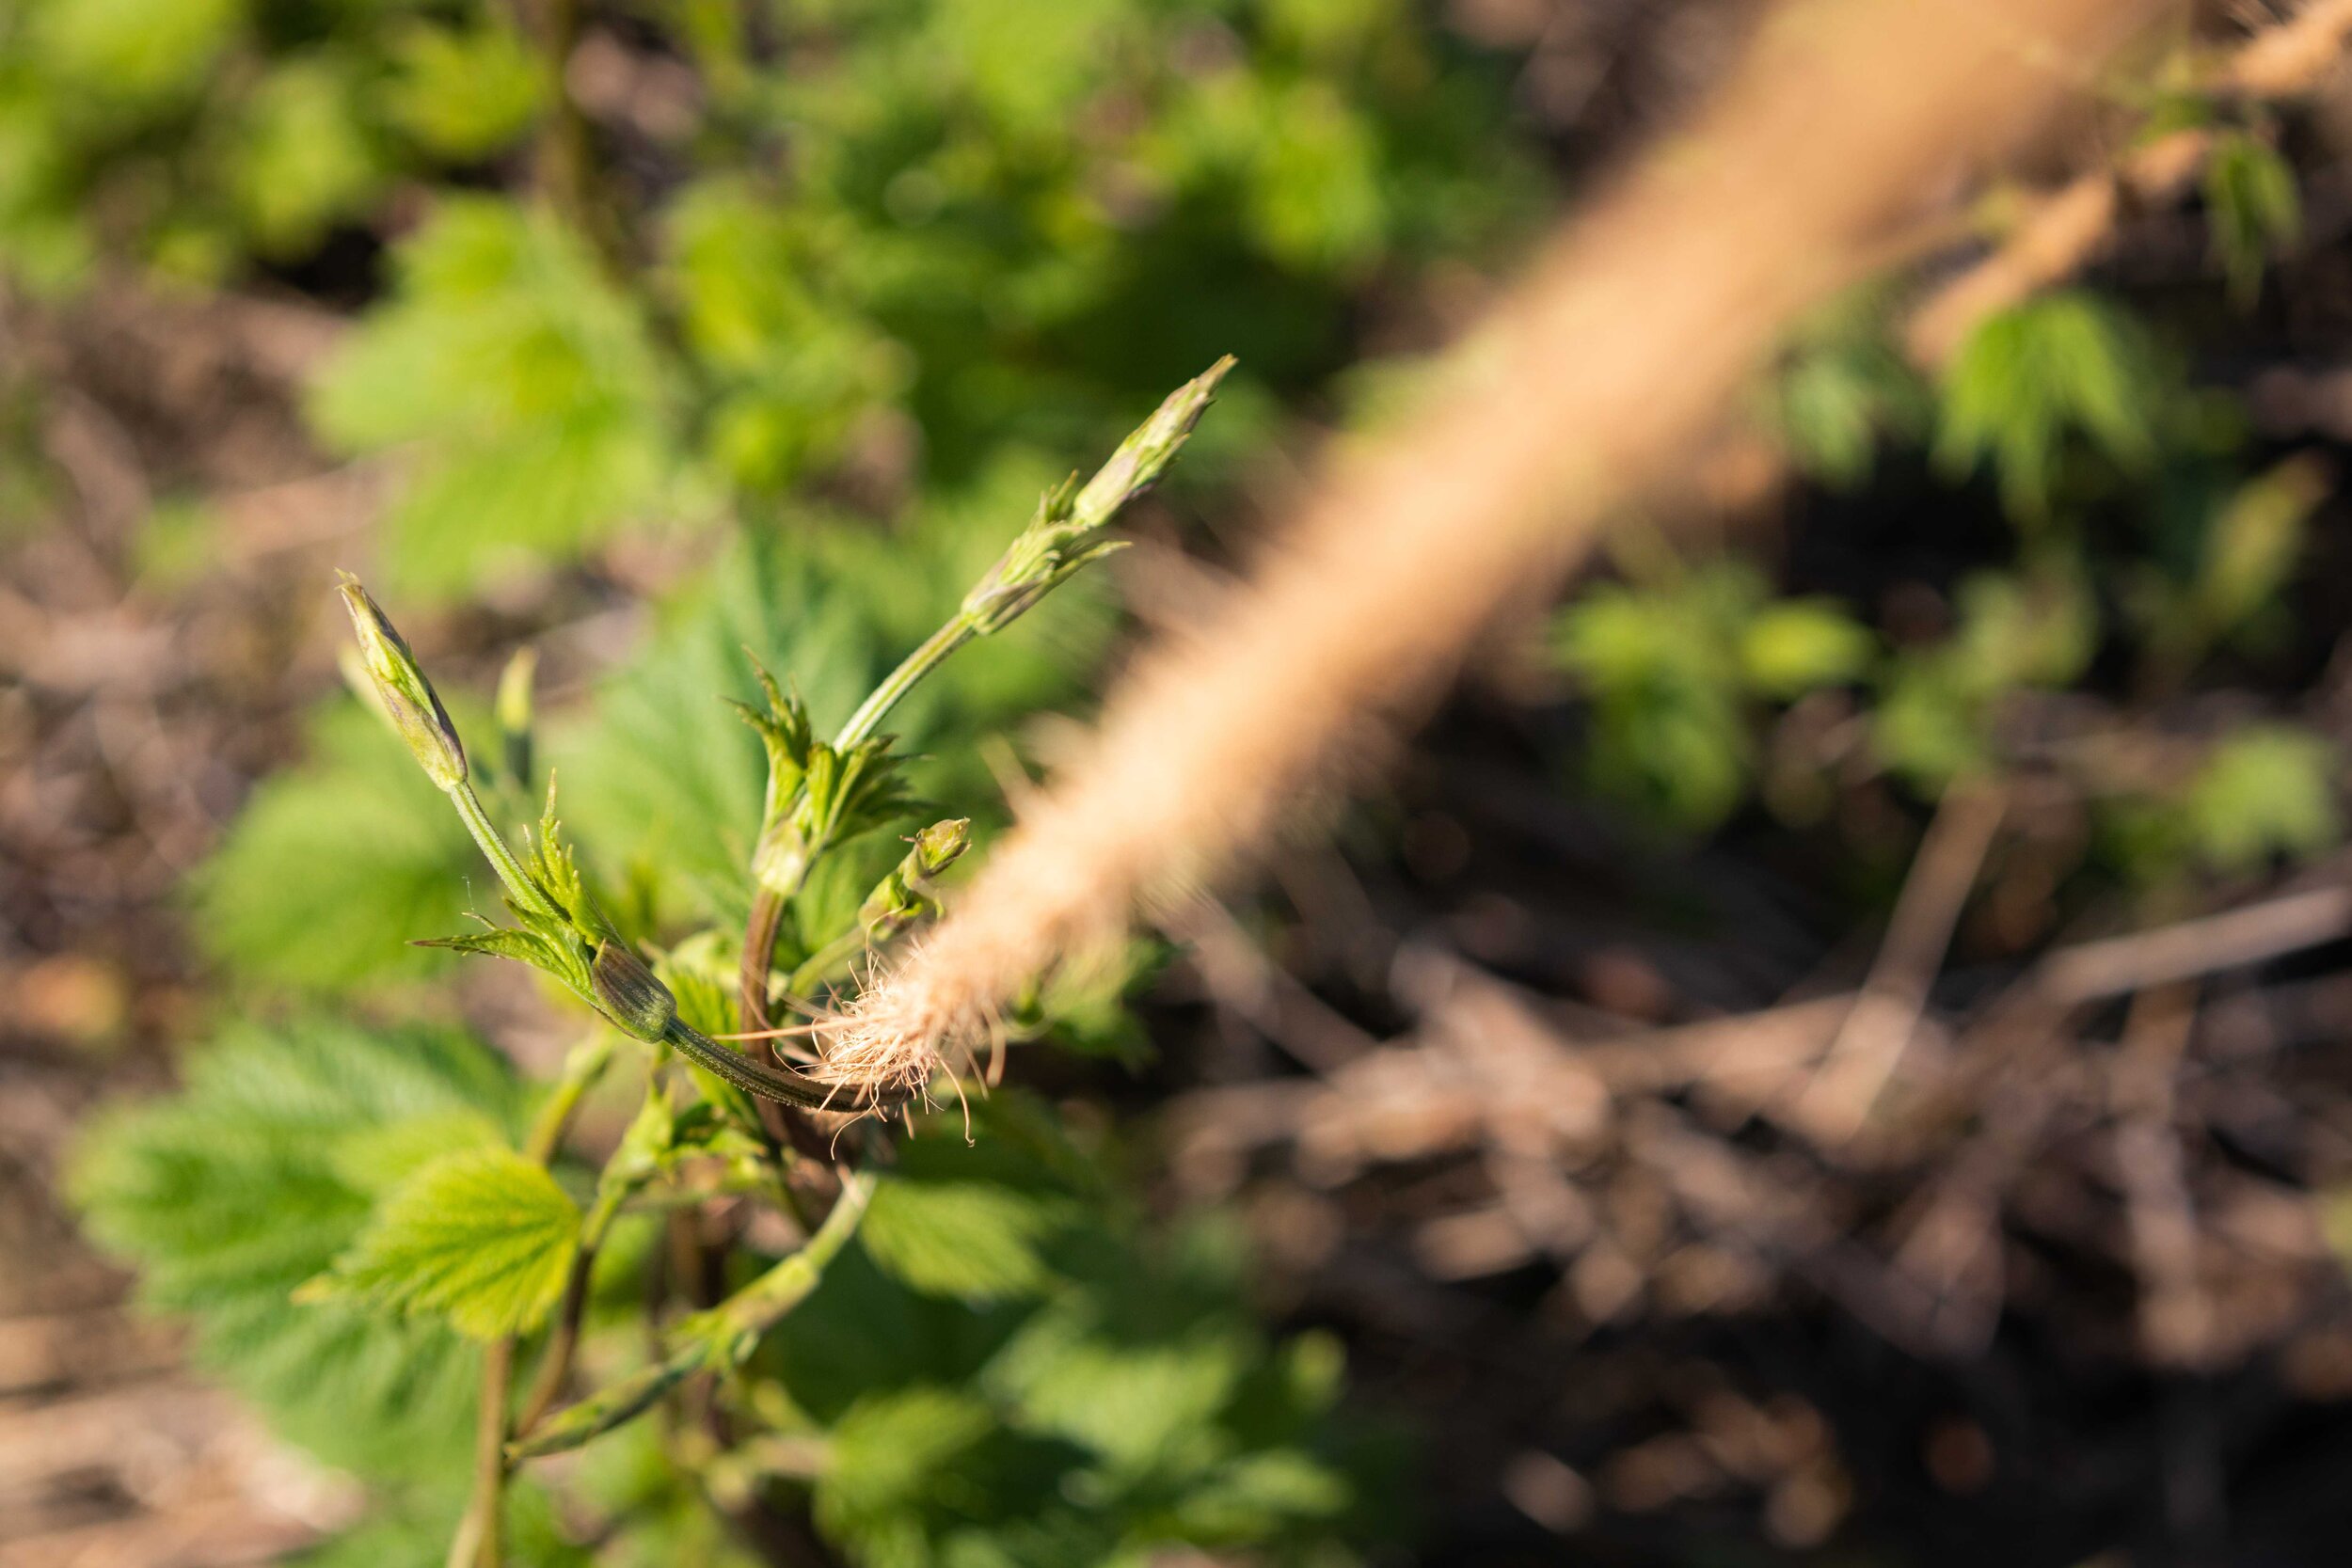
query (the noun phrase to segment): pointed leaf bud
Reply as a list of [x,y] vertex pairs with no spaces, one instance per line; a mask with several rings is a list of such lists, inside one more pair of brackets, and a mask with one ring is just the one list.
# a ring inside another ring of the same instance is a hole
[[1071,507],[1072,519],[1091,530],[1104,526],[1122,505],[1149,491],[1166,470],[1213,401],[1216,388],[1237,362],[1230,354],[1168,396],[1146,422],[1131,434],[1079,494]]
[[1066,483],[1045,493],[1032,520],[963,601],[963,610],[977,635],[991,635],[1012,622],[1079,568],[1119,546],[1097,538],[1127,503],[1149,491],[1168,467],[1213,400],[1215,389],[1236,362],[1230,355],[1175,391],[1123,443],[1081,490]]
[[357,634],[361,665],[384,712],[428,776],[441,790],[452,791],[466,781],[468,769],[462,744],[452,721],[401,635],[354,575],[339,572],[339,586]]
[[594,959],[592,977],[596,1003],[609,1019],[631,1037],[649,1043],[661,1041],[677,1013],[674,995],[625,942],[609,939],[598,947]]
[[935,881],[967,848],[970,841],[969,819],[947,819],[930,825],[915,835],[910,851],[873,891],[861,908],[859,923],[867,942],[882,945],[916,922],[938,914],[940,907],[933,890]]
[[502,760],[509,777],[518,788],[530,788],[533,749],[534,693],[537,650],[527,644],[515,652],[502,671],[496,692],[495,716],[501,737]]
[[943,820],[925,828],[914,837],[913,848],[902,863],[911,882],[926,884],[943,873],[965,852],[970,843],[970,820],[961,818]]

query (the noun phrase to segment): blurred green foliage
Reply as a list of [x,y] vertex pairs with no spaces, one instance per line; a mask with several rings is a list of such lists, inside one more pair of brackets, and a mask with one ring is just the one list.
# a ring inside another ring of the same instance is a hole
[[467,0],[24,0],[0,12],[0,268],[18,283],[46,293],[74,289],[104,260],[125,259],[187,282],[209,284],[236,277],[255,263],[301,260],[337,227],[373,218],[402,185],[496,153],[526,133],[544,96],[543,71],[508,27],[506,8]]
[[336,1465],[400,1480],[452,1481],[463,1475],[477,1366],[452,1333],[432,1322],[389,1322],[344,1302],[295,1307],[292,1293],[331,1266],[367,1223],[378,1201],[435,1155],[495,1143],[516,1131],[527,1095],[501,1058],[467,1037],[434,1026],[378,1028],[314,1019],[272,1025],[237,1023],[186,1063],[186,1088],[171,1100],[116,1113],[90,1131],[78,1148],[72,1187],[99,1242],[140,1262],[143,1300],[192,1319],[200,1363],[259,1405],[280,1431]]
[[1585,756],[1596,786],[1685,829],[1701,830],[1719,824],[1744,799],[1754,769],[1757,713],[1766,703],[1791,701],[1816,689],[1856,681],[1873,662],[1876,645],[1870,634],[1836,607],[1821,600],[1774,599],[1763,575],[1741,562],[1719,562],[1686,570],[1669,569],[1659,580],[1634,585],[1601,584],[1580,596],[1557,620],[1557,654],[1589,694],[1593,712]]
[[109,257],[208,284],[305,261],[335,231],[395,239],[389,290],[321,379],[311,407],[323,439],[351,453],[400,449],[410,478],[393,507],[384,578],[399,593],[452,594],[524,564],[572,558],[627,525],[707,523],[831,475],[880,467],[882,489],[966,484],[1009,456],[1088,449],[1115,436],[1167,388],[1232,350],[1260,388],[1299,392],[1349,358],[1353,302],[1426,258],[1488,247],[1532,212],[1541,185],[1506,134],[1502,62],[1479,58],[1399,0],[848,0],[749,8],[665,3],[627,18],[642,63],[674,50],[695,67],[678,124],[589,123],[583,188],[547,207],[497,189],[576,122],[557,109],[542,48],[478,0],[29,0],[0,20],[0,273],[41,292],[72,289]]
[[2054,503],[2062,463],[2079,443],[2119,467],[2142,467],[2152,460],[2155,444],[2153,389],[2159,382],[2153,349],[2138,321],[2106,302],[2080,293],[2058,293],[2037,298],[1995,315],[1973,331],[1956,353],[1942,383],[1935,451],[1938,461],[1957,475],[1988,464],[1997,476],[2004,503],[2014,516],[2028,524],[2047,515]]
[[[1104,1179],[1106,1150],[1073,1146],[1042,1105],[1007,1090],[972,1108],[930,1121],[906,1146],[855,1245],[724,1393],[768,1433],[706,1469],[642,1422],[592,1447],[566,1508],[598,1519],[598,1562],[734,1562],[737,1547],[715,1537],[706,1497],[803,1487],[825,1531],[871,1564],[1140,1564],[1169,1549],[1246,1547],[1265,1563],[1343,1563],[1343,1541],[1367,1519],[1359,1484],[1385,1440],[1347,1434],[1332,1418],[1341,1369],[1338,1347],[1316,1336],[1270,1344],[1247,1305],[1239,1238],[1213,1225],[1155,1233]],[[553,1299],[579,1214],[556,1180],[511,1149],[527,1096],[494,1052],[449,1031],[297,1022],[241,1026],[193,1055],[182,1097],[112,1115],[81,1146],[74,1186],[101,1241],[139,1260],[148,1301],[194,1319],[205,1362],[262,1405],[282,1432],[376,1483],[374,1520],[317,1561],[438,1561],[466,1466],[475,1365],[445,1325],[488,1334],[532,1323]],[[605,1366],[644,1354],[639,1284],[654,1218],[629,1217],[605,1258],[592,1317]],[[587,1560],[528,1484],[510,1507],[509,1561],[534,1567]],[[698,1177],[691,1155],[668,1168],[684,1193]]]
[[[2265,457],[2233,395],[2195,387],[2156,325],[2116,300],[2068,291],[2034,298],[1980,324],[1931,385],[1895,349],[1883,285],[1836,302],[1793,337],[1763,402],[1800,471],[1837,490],[1862,494],[1904,467],[1957,487],[1986,479],[2010,545],[1987,562],[1913,588],[1940,610],[1940,628],[1880,639],[1854,610],[1817,596],[1780,596],[1752,566],[1637,550],[1621,563],[1625,579],[1586,592],[1555,620],[1555,655],[1590,707],[1582,761],[1592,784],[1652,822],[1688,834],[1717,829],[1760,787],[1761,802],[1792,827],[1819,823],[1838,789],[1893,786],[1930,801],[1959,779],[2054,768],[2095,815],[2103,866],[2137,890],[2177,890],[2185,878],[2247,876],[2329,850],[2343,836],[2337,748],[2319,733],[2284,721],[2226,722],[2177,743],[2196,759],[2155,779],[2096,740],[2056,752],[2019,727],[2026,698],[2090,700],[2110,729],[2186,695],[2218,659],[2260,659],[2300,635],[2291,607],[2313,517],[2334,479],[2316,453]],[[2295,233],[2293,188],[2268,142],[2225,131],[2206,186],[2225,289],[2244,298],[2267,258]],[[1825,759],[1771,755],[1788,705],[1825,689],[1840,690],[1837,733],[1867,738]]]
[[[2336,748],[2316,732],[2281,721],[2209,724],[2179,745],[2201,759],[2153,781],[2098,743],[2054,754],[2019,729],[2033,694],[2088,700],[2116,726],[2189,695],[2218,659],[2263,660],[2300,635],[2291,606],[2313,515],[2330,494],[2334,475],[2314,453],[2264,454],[2234,393],[2194,386],[2181,333],[2119,297],[2074,287],[2037,295],[1980,322],[1932,379],[1915,371],[1899,345],[1905,293],[1892,278],[1853,289],[1799,327],[1762,388],[1761,410],[1801,474],[1868,505],[1918,510],[1915,475],[1963,489],[1984,482],[2010,547],[1904,585],[1915,596],[1899,633],[1880,641],[1854,610],[1815,597],[1782,598],[1746,565],[1645,557],[1559,614],[1553,646],[1591,709],[1583,763],[1594,784],[1654,823],[1688,833],[1717,829],[1756,792],[1788,825],[1817,824],[1838,790],[1880,786],[1931,800],[1961,778],[2054,766],[2095,815],[2106,867],[2140,890],[2177,889],[2184,878],[2247,875],[2328,850],[2342,836]],[[2255,109],[2167,97],[2148,118],[2143,136],[2194,125],[2212,133],[2201,194],[2223,294],[2241,310],[2252,303],[2266,267],[2300,237],[2300,198],[2275,124]],[[1757,681],[1743,643],[1785,614],[1792,664],[1783,689]],[[1828,688],[1839,696],[1804,727],[1784,721],[1786,705]],[[1922,632],[1921,594],[1941,625]]]
[[2249,128],[2223,131],[2206,166],[2203,188],[2215,259],[2223,270],[2232,294],[2242,304],[2250,304],[2259,288],[2265,267],[2275,254],[2292,245],[2300,237],[2302,223],[2301,200],[2293,171],[2271,138]]

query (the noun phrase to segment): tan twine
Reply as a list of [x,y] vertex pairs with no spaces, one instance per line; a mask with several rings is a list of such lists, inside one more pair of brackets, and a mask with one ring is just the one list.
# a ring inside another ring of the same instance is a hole
[[1928,189],[2005,151],[2156,7],[2153,0],[1835,0],[1786,6],[1694,128],[1658,149],[1593,211],[1566,226],[1485,324],[1441,391],[1392,434],[1336,460],[1294,519],[1195,632],[1151,648],[1107,702],[1101,726],[1054,787],[1034,802],[945,921],[896,973],[819,1030],[826,1059],[814,1070],[854,1095],[922,1082],[987,1041],[1006,999],[1061,957],[1120,934],[1142,903],[1194,879],[1232,874],[1265,841],[1289,804],[1376,726],[1409,717],[1441,687],[1480,630],[1506,604],[1561,578],[1613,511],[1682,478],[1722,413],[1797,316],[1863,271]]

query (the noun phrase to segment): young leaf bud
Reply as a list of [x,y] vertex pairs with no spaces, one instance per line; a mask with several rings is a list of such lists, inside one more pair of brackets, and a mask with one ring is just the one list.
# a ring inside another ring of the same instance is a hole
[[384,711],[429,778],[443,791],[453,791],[467,780],[468,768],[462,743],[450,719],[401,635],[354,575],[339,572],[339,587],[357,635],[361,665]]
[[608,939],[596,949],[592,971],[593,989],[601,1010],[624,1032],[649,1043],[661,1041],[676,1015],[675,998],[625,942]]
[[1135,430],[1081,490],[1067,482],[1045,493],[1033,518],[982,579],[967,594],[961,609],[976,635],[990,635],[1001,630],[1079,569],[1122,546],[1098,537],[1128,502],[1149,491],[1170,464],[1214,398],[1215,389],[1236,362],[1229,355],[1168,397],[1145,423]]
[[913,841],[914,847],[902,863],[910,882],[921,885],[941,875],[965,852],[970,843],[970,820],[960,818],[940,821],[921,830]]
[[501,673],[495,698],[495,717],[501,736],[502,758],[508,776],[518,788],[530,788],[533,749],[534,692],[537,649],[527,644],[515,652]]
[[1128,437],[1077,496],[1070,510],[1074,521],[1090,530],[1104,527],[1124,504],[1149,491],[1168,467],[1214,399],[1215,390],[1236,362],[1231,355],[1220,357],[1210,369],[1171,393],[1150,418]]
[[932,891],[934,881],[969,847],[969,819],[947,819],[930,825],[915,835],[910,851],[866,900],[860,911],[860,926],[868,943],[880,946],[919,920],[937,914],[940,906]]

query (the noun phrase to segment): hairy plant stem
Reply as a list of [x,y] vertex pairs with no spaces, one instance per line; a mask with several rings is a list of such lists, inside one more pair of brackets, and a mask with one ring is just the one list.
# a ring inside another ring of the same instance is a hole
[[505,1452],[509,1464],[574,1449],[640,1415],[697,1371],[725,1370],[742,1362],[765,1334],[808,1296],[821,1280],[825,1269],[854,1234],[871,1196],[873,1177],[855,1173],[845,1178],[842,1192],[826,1220],[801,1248],[717,1306],[688,1320],[679,1328],[680,1343],[655,1363],[564,1410],[532,1433],[507,1445]]
[[[696,1065],[746,1092],[804,1110],[826,1110],[842,1096],[838,1090],[807,1078],[789,1068],[767,1066],[704,1036],[681,1021],[672,1020],[663,1040]],[[874,1101],[860,1100],[853,1108],[863,1109]]]
[[548,898],[515,856],[489,817],[469,780],[461,780],[447,792],[466,827],[506,887],[509,897],[527,913],[550,921],[568,922],[570,917]]

